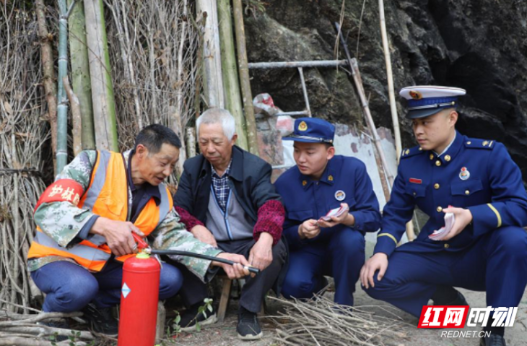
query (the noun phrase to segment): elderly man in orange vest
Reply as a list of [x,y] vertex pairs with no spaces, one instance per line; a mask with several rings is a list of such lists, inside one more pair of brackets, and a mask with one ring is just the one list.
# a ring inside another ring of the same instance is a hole
[[[111,308],[119,303],[122,277],[122,262],[133,254],[137,248],[131,232],[151,240],[153,248],[184,250],[231,260],[237,263],[233,266],[204,260],[185,257],[177,259],[205,282],[210,265],[220,266],[232,277],[243,277],[249,272],[243,267],[249,263],[243,256],[225,253],[196,239],[186,230],[173,206],[171,194],[163,182],[172,172],[179,157],[180,139],[170,128],[155,124],[147,127],[138,134],[134,149],[123,154],[105,151],[84,151],[65,167],[54,183],[46,189],[38,201],[34,216],[38,230],[28,253],[28,266],[35,284],[47,295],[43,305],[43,312],[69,312],[83,310],[86,318],[95,330],[107,334],[117,334],[118,325],[111,313]],[[158,298],[162,300],[173,296],[180,289],[183,280],[179,269],[163,263]],[[53,325],[57,327],[67,327],[64,321]]]

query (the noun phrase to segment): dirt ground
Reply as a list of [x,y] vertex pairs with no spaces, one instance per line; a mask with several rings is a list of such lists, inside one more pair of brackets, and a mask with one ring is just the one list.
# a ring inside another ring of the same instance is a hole
[[[237,301],[232,299],[224,322],[209,326],[205,326],[200,332],[182,333],[176,339],[172,339],[170,344],[177,345],[196,345],[204,346],[208,345],[215,346],[223,345],[228,346],[276,346],[281,345],[275,339],[275,325],[264,317],[260,319],[264,332],[264,336],[261,340],[252,342],[239,340],[236,333],[237,309]],[[386,310],[393,311],[408,324],[399,331],[407,335],[406,339],[388,341],[385,345],[402,346],[479,346],[479,337],[455,338],[440,337],[443,331],[456,331],[460,329],[417,329],[417,318],[396,309],[375,309],[376,313],[389,317],[390,312]],[[514,346],[527,345],[527,293],[523,298],[519,307],[514,327],[507,328],[505,336],[508,346]],[[461,289],[471,307],[486,307],[484,292],[475,292]],[[358,285],[355,296],[356,306],[368,306],[373,305],[388,306],[388,304],[374,300],[365,294]],[[268,300],[266,315],[276,315],[283,307],[280,302]],[[479,331],[479,328],[471,328],[465,327],[465,330]],[[329,292],[325,294],[331,295],[333,293]]]

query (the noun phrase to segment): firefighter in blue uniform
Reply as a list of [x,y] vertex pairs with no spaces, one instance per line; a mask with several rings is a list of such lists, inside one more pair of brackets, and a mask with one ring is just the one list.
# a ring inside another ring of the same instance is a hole
[[[324,287],[327,282],[323,275],[333,276],[335,281],[335,303],[353,306],[353,294],[360,270],[365,260],[364,250],[365,246],[364,233],[377,231],[380,226],[380,215],[378,202],[372,188],[372,184],[364,164],[356,158],[335,155],[333,141],[335,129],[333,125],[321,119],[311,118],[296,119],[293,134],[283,140],[294,140],[294,158],[297,164],[279,177],[275,184],[277,192],[281,195],[286,212],[283,232],[288,242],[290,252],[288,269],[281,292],[285,297],[310,298]],[[345,211],[341,214],[325,221],[320,218],[331,210],[340,207]]]
[[[401,89],[400,95],[408,100],[408,116],[412,121],[414,134],[419,146],[403,151],[390,200],[384,208],[382,224],[373,256],[363,266],[360,277],[364,289],[371,297],[386,301],[416,316],[420,316],[422,308],[431,298],[435,305],[468,305],[463,296],[453,286],[486,292],[487,306],[498,307],[517,307],[527,284],[527,234],[522,227],[527,225],[527,195],[523,185],[521,172],[509,155],[504,145],[496,141],[469,138],[454,130],[458,115],[455,109],[457,97],[466,94],[464,89],[429,86],[415,86]],[[396,248],[415,207],[419,207],[429,218],[416,240]],[[492,328],[490,337],[481,338],[481,345],[490,346],[505,345],[504,328]],[[454,213],[454,223],[449,233],[441,241],[433,240],[428,236],[445,225],[445,213]]]

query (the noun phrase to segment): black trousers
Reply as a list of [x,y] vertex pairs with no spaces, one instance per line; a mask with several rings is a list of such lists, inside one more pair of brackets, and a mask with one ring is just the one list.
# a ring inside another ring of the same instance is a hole
[[[267,292],[270,290],[277,279],[287,259],[287,250],[285,244],[280,240],[272,249],[273,261],[269,266],[254,277],[246,277],[246,283],[243,287],[240,299],[240,305],[252,312],[256,313],[260,311],[263,300]],[[187,269],[183,267],[182,271],[184,279],[182,287],[179,292],[184,302],[187,307],[203,301],[208,295],[207,285]],[[255,243],[254,239],[245,239],[226,242],[218,242],[218,247],[225,252],[244,255],[248,259],[250,251]]]

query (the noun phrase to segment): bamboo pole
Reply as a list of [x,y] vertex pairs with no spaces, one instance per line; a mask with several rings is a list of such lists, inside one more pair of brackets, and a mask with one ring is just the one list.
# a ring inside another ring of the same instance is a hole
[[71,87],[67,75],[63,79],[63,83],[65,91],[68,97],[69,103],[71,107],[72,119],[72,127],[73,147],[73,151],[75,156],[79,154],[83,150],[82,145],[82,138],[81,117],[80,102],[77,96],[74,92]]
[[[84,9],[81,5],[74,7],[68,20],[71,72],[71,85],[79,103],[80,124],[81,132],[78,138],[80,140],[82,149],[95,149],[95,141],[91,95],[91,85],[89,68],[88,53],[86,41],[86,35]],[[74,129],[80,127],[76,122],[75,117],[72,118]],[[68,7],[75,1],[68,0]],[[77,136],[73,136],[75,142]]]
[[[183,64],[184,66],[183,57],[184,47],[186,42],[187,28],[187,22],[182,20],[181,27],[181,34],[178,48],[177,61],[177,83],[178,87],[176,93],[176,104],[175,108],[174,121],[172,124],[172,128],[174,132],[179,134],[181,139],[181,146],[176,172],[179,177],[183,172],[183,165],[187,158],[185,135],[185,124],[183,124],[182,115],[184,103],[183,92],[183,86],[184,81]],[[188,4],[187,0],[183,0],[183,16],[188,17]]]
[[[351,61],[351,67],[354,80],[358,92],[366,122],[373,136],[373,141],[376,149],[379,154],[381,164],[380,168],[386,175],[385,181],[387,178],[390,188],[390,192],[394,182],[394,177],[389,170],[387,162],[381,145],[381,141],[375,126],[369,107],[368,102],[366,97],[359,70],[357,61],[354,57]],[[386,200],[387,202],[389,199],[389,194]]]
[[391,114],[392,116],[392,120],[394,131],[396,148],[397,160],[399,160],[402,151],[401,136],[398,117],[397,113],[396,104],[394,93],[394,87],[393,76],[390,53],[389,48],[384,11],[384,0],[379,0],[380,25],[381,29],[381,33],[383,45],[384,56],[385,58],[388,87]]
[[382,166],[378,168],[385,173],[389,183],[390,189],[393,185],[394,177],[389,170],[385,156],[380,143],[380,139],[376,130],[371,114],[359,70],[357,61],[355,58],[351,58],[347,45],[341,32],[339,24],[335,23],[336,29],[348,61],[354,83],[366,121],[372,132],[374,143],[380,157]]
[[[374,135],[376,147],[379,152],[382,163],[384,167],[384,170],[388,176],[390,191],[393,186],[394,178],[391,174],[387,168],[387,164],[382,149],[379,137],[374,125],[372,117],[368,107],[367,118],[368,122],[371,122],[370,126],[374,129]],[[413,241],[416,237],[412,221],[409,221],[406,225],[406,234],[409,241]],[[361,93],[365,96],[362,82],[356,59],[352,59],[352,67],[357,77],[360,84]],[[389,198],[385,200],[388,202]]]
[[196,0],[196,8],[198,15],[201,13],[206,20],[204,24],[203,39],[203,58],[204,80],[204,86],[205,96],[208,108],[214,107],[225,108],[223,83],[221,69],[221,60],[220,43],[218,25],[217,0]]
[[111,77],[110,70],[109,56],[104,17],[103,4],[103,0],[84,0],[84,5],[86,24],[89,61],[91,82],[92,86],[92,100],[94,119],[95,136],[97,149],[102,149],[114,151],[118,151],[117,128],[115,110],[115,102]]
[[43,67],[43,82],[46,100],[48,108],[48,119],[50,126],[53,158],[54,175],[58,174],[56,167],[56,159],[55,154],[57,146],[57,110],[56,87],[54,83],[55,76],[54,71],[53,54],[50,40],[52,37],[48,32],[46,23],[43,0],[36,0],[36,10],[38,25],[39,37],[41,41],[41,59]]
[[244,107],[247,138],[250,152],[256,155],[259,155],[258,147],[256,126],[253,106],[252,101],[253,99],[251,90],[246,49],[246,43],[242,5],[241,0],[233,0],[234,21],[238,59],[238,64],[240,79],[240,83]]
[[[390,189],[393,187],[394,179],[393,174],[389,171],[385,157],[381,146],[379,137],[374,124],[369,108],[367,99],[364,90],[357,61],[356,59],[351,59],[346,43],[340,31],[340,26],[336,22],[337,33],[340,37],[343,47],[349,61],[351,72],[359,97],[363,111],[369,125],[374,130],[372,131],[375,146],[378,150],[382,165],[382,169],[387,176]],[[409,241],[415,240],[415,234],[412,223],[411,221],[406,224],[406,234]],[[386,201],[388,202],[389,198]]]
[[68,23],[68,16],[76,2],[74,0],[69,11],[65,0],[58,0],[60,14],[59,23],[59,45],[58,49],[59,53],[58,60],[58,94],[57,98],[59,103],[58,105],[57,128],[57,139],[56,162],[56,172],[61,172],[67,162],[67,123],[68,103],[63,84],[63,78],[67,76],[68,63],[67,44],[68,33],[67,29]]
[[236,133],[238,134],[237,145],[246,150],[249,150],[245,129],[245,121],[243,113],[242,104],[240,93],[238,74],[233,35],[230,0],[218,0],[218,11],[222,64],[223,81],[225,92],[225,108],[231,112],[235,119],[236,123]]

